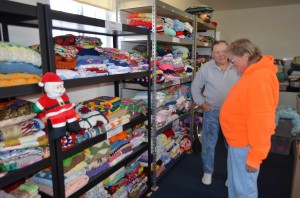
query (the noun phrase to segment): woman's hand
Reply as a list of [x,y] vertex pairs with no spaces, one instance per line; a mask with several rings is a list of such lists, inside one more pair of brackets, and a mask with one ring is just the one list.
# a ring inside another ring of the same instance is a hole
[[246,171],[251,173],[252,172],[257,172],[258,169],[252,167],[248,165],[246,165]]

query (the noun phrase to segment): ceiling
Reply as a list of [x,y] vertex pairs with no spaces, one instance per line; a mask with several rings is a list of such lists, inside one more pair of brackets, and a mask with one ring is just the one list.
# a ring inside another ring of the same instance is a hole
[[300,4],[300,0],[199,0],[200,3],[207,5],[211,7],[216,11],[230,10],[239,9],[243,9],[254,8],[263,7],[278,6],[296,4]]

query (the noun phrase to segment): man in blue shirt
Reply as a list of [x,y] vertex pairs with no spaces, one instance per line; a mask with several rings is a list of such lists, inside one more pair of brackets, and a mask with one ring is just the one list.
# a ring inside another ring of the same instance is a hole
[[202,141],[202,156],[203,170],[204,174],[202,178],[202,183],[206,185],[210,185],[212,181],[212,176],[214,169],[215,148],[220,130],[219,117],[220,109],[230,89],[239,79],[239,75],[235,68],[230,65],[226,52],[228,45],[227,41],[221,40],[213,43],[211,48],[212,58],[214,59],[204,64],[196,74],[191,86],[192,95],[194,102],[202,108],[203,114]]

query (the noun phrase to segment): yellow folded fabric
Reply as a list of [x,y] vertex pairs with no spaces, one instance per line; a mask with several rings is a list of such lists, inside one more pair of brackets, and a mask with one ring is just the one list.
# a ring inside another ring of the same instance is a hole
[[31,84],[37,83],[41,80],[41,76],[40,76],[36,74],[18,73],[14,73],[10,74],[0,74],[0,87],[16,86],[20,85]]

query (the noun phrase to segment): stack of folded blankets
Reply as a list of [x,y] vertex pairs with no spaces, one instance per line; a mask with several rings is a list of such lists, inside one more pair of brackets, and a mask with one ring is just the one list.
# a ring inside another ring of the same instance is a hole
[[39,189],[37,185],[27,182],[19,184],[18,184],[12,188],[5,189],[4,191],[2,190],[0,190],[0,197],[3,198],[41,198],[41,196],[38,192],[38,188]]
[[[180,79],[184,78],[193,74],[193,69],[192,65],[193,61],[190,58],[190,53],[188,48],[183,46],[176,46],[178,45],[169,46],[157,45],[157,55],[156,64],[157,68],[156,73],[156,83],[161,84],[171,81],[173,84],[180,84]],[[132,79],[126,81],[130,82],[137,83],[147,87],[148,83],[148,77],[143,77],[145,78]],[[144,55],[146,47],[145,45],[137,45],[133,47],[133,51],[135,51],[141,55]],[[153,60],[152,63],[153,65]]]
[[191,98],[190,89],[190,84],[183,84],[179,86],[173,86],[169,88],[160,90],[160,92],[164,93],[165,94],[164,101],[165,99],[164,107],[161,107],[157,112],[156,117],[156,121],[157,127],[162,127],[175,120],[182,114],[188,112],[190,107],[190,96]]
[[[85,101],[81,102],[75,106],[75,110],[78,116],[79,120],[79,124],[82,129],[80,133],[69,133],[61,139],[62,149],[65,150],[88,139],[95,137],[104,133],[109,132],[118,127],[130,122],[130,119],[142,114],[146,115],[147,111],[147,102],[141,99],[139,100],[133,100],[129,98],[124,98],[105,96],[101,96]],[[110,134],[111,137],[115,134]]]
[[[81,152],[79,153],[74,155],[68,158],[63,160],[64,175],[65,191],[65,196],[68,197],[81,188],[87,184],[90,178],[86,175],[87,171],[86,172],[87,163],[83,160],[85,159],[85,155]],[[48,168],[36,173],[30,180],[29,178],[29,182],[33,183],[39,187],[40,191],[41,191],[48,195],[53,196],[53,187],[51,170]]]
[[[182,38],[187,39],[193,39],[192,35],[193,31],[193,27],[187,22],[182,22],[177,19],[172,19],[167,17],[159,16],[156,19],[156,32],[161,34],[165,34],[174,37]],[[147,28],[152,29],[152,13],[132,13],[127,15],[127,22],[129,25],[143,28]]]
[[42,70],[41,67],[41,57],[39,53],[27,47],[19,45],[6,42],[0,42],[0,87],[4,87],[21,85],[38,83],[41,79]]
[[83,197],[86,198],[108,198],[109,196],[108,192],[105,190],[104,186],[103,181],[102,181],[87,192],[85,193]]
[[110,142],[107,140],[100,142],[87,149],[85,152],[85,161],[87,162],[87,166],[86,168],[87,172],[86,173],[90,178],[101,172],[105,170],[110,166],[108,162],[108,159],[110,155],[111,151]]
[[147,177],[145,173],[144,172],[144,168],[139,161],[139,157],[133,161],[126,165],[126,166],[121,168],[104,180],[104,187],[107,191],[109,195],[114,198],[139,197],[144,194],[147,190]]
[[24,167],[34,163],[41,160],[49,155],[48,144],[48,139],[46,134],[43,130],[45,127],[42,121],[35,118],[36,114],[32,110],[33,103],[31,102],[19,99],[15,99],[13,100],[0,103],[0,172],[8,172],[16,170]]
[[157,150],[156,163],[157,177],[167,169],[169,168],[169,167],[177,157],[185,151],[191,148],[191,144],[188,144],[186,138],[188,138],[187,132],[184,125],[178,120],[173,122],[172,129],[169,129],[160,134],[156,137],[157,143],[156,151]]
[[70,35],[55,36],[54,39],[55,44],[54,48],[56,56],[56,62],[57,74],[63,79],[69,79],[83,77],[90,77],[108,75],[129,73],[130,72],[135,72],[144,71],[148,69],[148,64],[146,59],[139,55],[135,53],[130,53],[114,48],[105,47],[101,47],[102,43],[100,38],[95,37],[79,36]]

